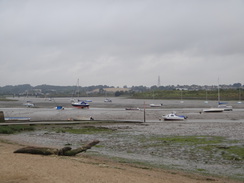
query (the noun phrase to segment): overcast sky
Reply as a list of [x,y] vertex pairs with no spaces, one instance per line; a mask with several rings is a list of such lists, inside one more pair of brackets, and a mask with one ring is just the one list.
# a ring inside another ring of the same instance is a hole
[[141,85],[148,86],[157,85],[159,75],[161,85],[193,84],[204,85],[217,85],[219,80],[220,84],[232,84],[238,82],[244,84],[244,0],[88,0],[0,0],[0,86],[24,84],[30,84],[34,86],[42,84],[59,85],[75,85],[78,79],[81,86],[101,85],[117,86],[136,86]]

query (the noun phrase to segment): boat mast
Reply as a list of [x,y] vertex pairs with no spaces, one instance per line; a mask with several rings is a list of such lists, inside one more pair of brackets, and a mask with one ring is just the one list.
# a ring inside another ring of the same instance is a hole
[[218,104],[220,104],[220,92],[219,81],[219,77],[218,79]]
[[78,99],[79,97],[80,90],[79,85],[79,79],[78,77],[77,83],[78,95]]
[[184,103],[184,101],[182,99],[182,94],[183,90],[182,92],[183,88],[179,89],[181,90],[181,99],[180,103]]
[[239,101],[236,103],[241,104],[242,103],[241,100],[241,88],[239,88]]
[[205,103],[208,103],[207,97],[208,99],[207,94],[207,88],[206,91],[206,98]]

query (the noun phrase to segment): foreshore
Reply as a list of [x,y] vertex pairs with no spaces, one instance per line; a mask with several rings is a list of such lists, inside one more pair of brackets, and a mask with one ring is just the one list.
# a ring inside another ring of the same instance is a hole
[[[130,139],[135,137],[131,135],[142,134],[148,136],[152,135],[157,136],[220,136],[232,140],[236,140],[243,143],[244,137],[244,114],[243,109],[240,105],[231,112],[211,114],[201,112],[203,107],[210,107],[211,103],[207,106],[201,102],[191,102],[186,101],[181,107],[177,106],[177,101],[164,101],[169,103],[161,108],[151,108],[147,106],[144,111],[143,100],[131,100],[121,99],[111,103],[104,103],[103,99],[97,98],[91,105],[90,109],[83,109],[83,110],[71,108],[66,100],[56,100],[56,103],[63,103],[65,110],[56,110],[50,101],[44,101],[40,99],[33,99],[37,104],[37,108],[24,108],[19,101],[11,105],[9,103],[2,105],[0,110],[4,112],[6,117],[30,117],[31,121],[46,121],[50,123],[54,121],[65,121],[80,120],[82,126],[83,121],[89,122],[90,116],[101,122],[114,121],[114,123],[95,124],[95,126],[115,130],[119,133],[112,136],[78,136],[72,137],[66,134],[59,134],[49,133],[42,131],[36,134],[10,135],[2,135],[1,140],[14,143],[9,144],[2,141],[0,145],[1,151],[1,162],[5,162],[1,169],[0,182],[8,182],[8,179],[14,182],[100,182],[179,182],[207,182],[211,181],[218,182],[239,182],[230,179],[221,174],[222,178],[207,176],[201,176],[194,173],[184,173],[180,171],[160,169],[144,166],[134,164],[133,166],[112,161],[83,153],[74,157],[67,157],[15,154],[12,152],[23,145],[57,146],[61,147],[66,141],[79,144],[79,140],[85,141],[95,137],[102,139],[101,146],[111,146],[114,142],[121,148],[117,151],[126,150],[123,144],[129,139],[115,139],[125,133]],[[162,116],[173,111],[188,116],[187,120],[183,122],[166,122],[162,120]],[[135,111],[125,110],[125,106],[136,107],[142,108]],[[217,169],[222,169],[228,171],[228,166],[219,164]],[[202,162],[198,160],[198,170],[203,169],[199,164]],[[133,141],[128,143],[137,148],[138,144],[133,145]],[[208,164],[204,163],[204,169],[207,169]],[[147,105],[155,101],[146,101]],[[128,123],[122,124],[119,123],[127,120]],[[144,157],[148,152],[138,156]],[[230,169],[228,177],[230,177],[231,171],[234,171]],[[195,106],[190,108],[191,103]],[[244,168],[242,165],[239,170]],[[100,152],[101,148],[96,150]],[[145,111],[146,122],[144,116]],[[140,124],[133,123],[140,122]],[[52,141],[45,141],[48,139]],[[160,153],[155,151],[154,153]]]
[[150,168],[138,165],[128,165],[104,159],[91,157],[82,154],[74,157],[52,156],[48,156],[24,154],[18,154],[12,153],[17,149],[24,146],[4,141],[0,141],[0,159],[1,163],[0,170],[0,183],[7,183],[13,182],[20,183],[65,183],[69,182],[76,183],[80,183],[84,182],[95,183],[109,182],[114,183],[146,183],[150,182],[157,183],[180,183],[178,182],[187,183],[207,183],[211,182],[222,183],[226,182],[231,183],[235,183],[239,182],[228,179],[212,177],[174,171]]

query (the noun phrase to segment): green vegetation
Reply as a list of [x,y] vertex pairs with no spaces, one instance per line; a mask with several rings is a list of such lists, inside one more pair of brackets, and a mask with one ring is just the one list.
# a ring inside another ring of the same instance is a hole
[[16,101],[18,100],[4,98],[2,97],[0,97],[0,101]]
[[[152,99],[181,99],[181,91],[179,90],[158,90],[154,91],[150,91],[138,93],[134,93],[133,96],[133,98]],[[190,99],[205,100],[206,98],[206,90],[200,90],[196,91],[182,91],[182,98],[185,99]],[[239,100],[239,94],[238,90],[234,89],[225,89],[227,90],[221,89],[220,92],[220,96],[221,100]],[[216,90],[210,90],[212,91],[207,91],[207,99],[210,100],[217,100],[218,98],[218,91]]]
[[[163,149],[162,151],[173,148],[180,149],[185,149],[180,153],[185,153],[191,156],[192,156],[192,158],[198,154],[202,154],[202,153],[212,158],[219,158],[227,160],[241,161],[244,160],[244,146],[242,145],[236,140],[229,140],[223,137],[215,136],[176,136],[156,137],[158,136],[151,137],[140,136],[136,137],[136,139],[141,142],[141,146],[144,148],[148,149],[152,148]],[[240,144],[240,145],[236,145],[236,144]]]
[[34,129],[34,127],[27,125],[12,125],[8,126],[0,126],[0,134],[11,134],[20,132],[25,131],[33,131]]
[[224,159],[229,160],[234,160],[238,161],[240,160],[244,160],[244,146],[231,146],[227,147],[224,147],[224,152],[223,150],[221,154]]

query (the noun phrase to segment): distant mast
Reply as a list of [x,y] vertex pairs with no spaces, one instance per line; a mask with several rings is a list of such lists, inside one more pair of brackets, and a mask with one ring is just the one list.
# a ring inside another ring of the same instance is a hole
[[79,81],[79,77],[77,80],[77,87],[78,99],[80,96],[80,92]]
[[162,86],[161,85],[160,76],[158,76],[158,87]]
[[241,100],[241,88],[239,88],[239,101],[236,103],[241,104],[242,103]]
[[220,90],[219,81],[219,77],[218,79],[218,104],[220,104]]

